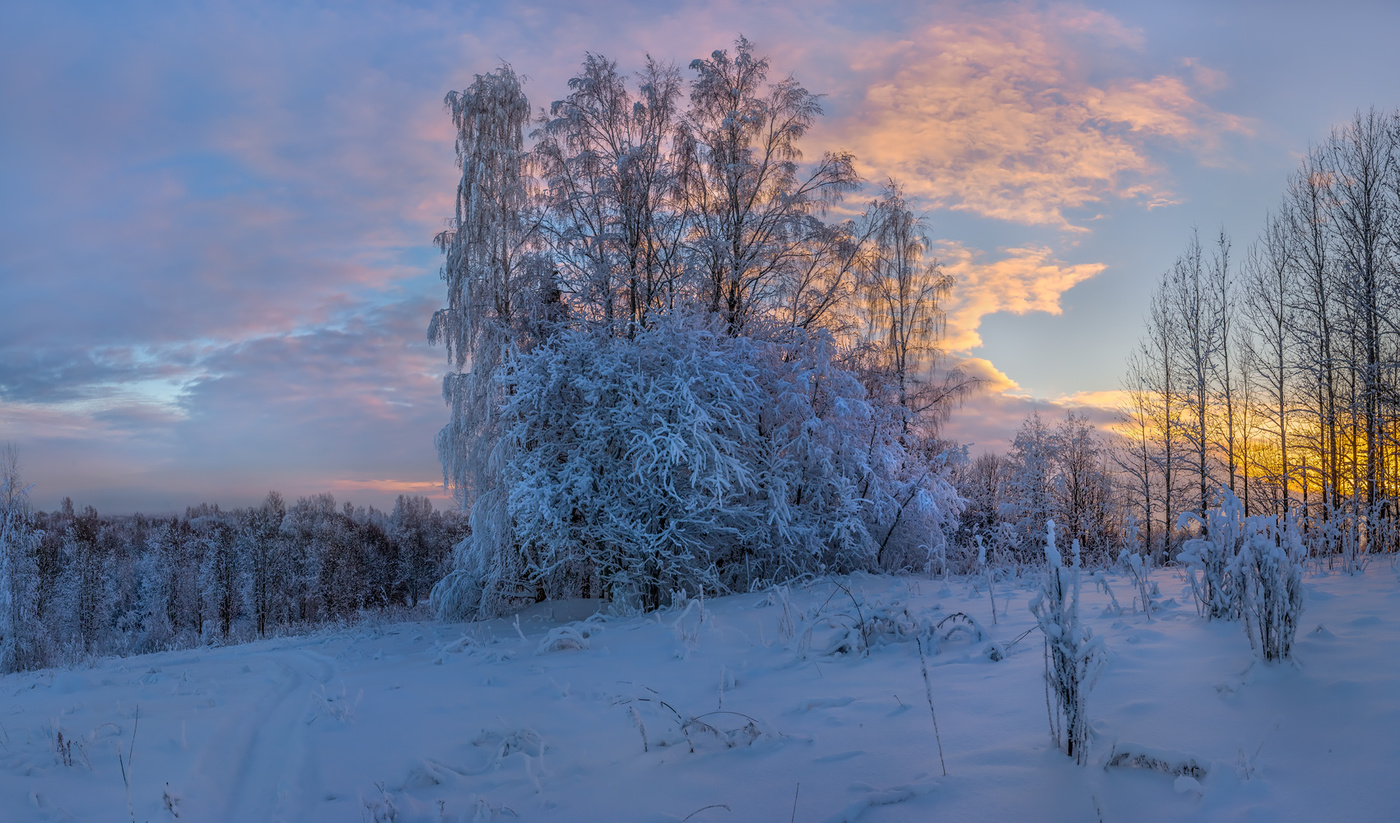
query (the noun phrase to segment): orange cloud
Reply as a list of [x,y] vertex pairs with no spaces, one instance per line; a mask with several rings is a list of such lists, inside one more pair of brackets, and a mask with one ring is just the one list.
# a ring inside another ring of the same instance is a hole
[[988,394],[1014,396],[1020,397],[1025,395],[1019,384],[1007,374],[999,369],[990,361],[984,358],[967,357],[958,359],[949,365],[972,377],[982,380],[982,390]]
[[1035,410],[1052,425],[1071,412],[1087,418],[1103,433],[1118,433],[1123,394],[1120,390],[1100,390],[1082,391],[1048,400],[1031,397],[1014,381],[985,359],[966,358],[953,363],[966,373],[984,378],[983,390],[971,397],[957,413],[952,416],[941,431],[942,436],[971,445],[973,455],[984,451],[1003,452],[1009,449],[1023,420]]
[[1192,61],[1184,65],[1190,78],[1165,75],[1126,79],[1102,85],[1092,82],[1088,55],[1141,47],[1142,36],[1105,14],[1064,6],[1010,8],[997,4],[995,16],[983,16],[980,9],[938,12],[941,19],[896,42],[865,42],[853,68],[870,78],[867,92],[852,116],[834,127],[839,140],[856,152],[868,177],[894,176],[904,180],[910,192],[937,206],[1028,224],[1083,231],[1065,212],[1114,198],[1140,201],[1150,206],[1174,202],[1161,165],[1150,156],[1149,137],[1208,155],[1218,153],[1223,134],[1250,131],[1245,119],[1217,113],[1198,99],[1197,90],[1210,91],[1226,82],[1223,76]]
[[1128,407],[1130,399],[1127,391],[1120,389],[1110,390],[1085,390],[1062,396],[1052,401],[1056,405],[1068,408],[1098,410],[1104,412],[1116,413],[1120,410]]
[[389,494],[400,494],[421,495],[431,498],[447,500],[452,496],[443,490],[443,484],[439,481],[418,481],[394,479],[337,479],[331,482],[331,489],[336,492],[371,491]]
[[954,241],[940,241],[937,253],[946,272],[954,277],[955,285],[946,309],[947,325],[944,347],[951,352],[965,352],[982,344],[978,329],[983,316],[1003,311],[1020,314],[1036,311],[1060,314],[1060,296],[1073,286],[1098,274],[1106,267],[1102,264],[1092,263],[1066,265],[1053,259],[1051,250],[1044,248],[1014,248],[1003,250],[1006,256],[991,262],[985,262],[983,253]]

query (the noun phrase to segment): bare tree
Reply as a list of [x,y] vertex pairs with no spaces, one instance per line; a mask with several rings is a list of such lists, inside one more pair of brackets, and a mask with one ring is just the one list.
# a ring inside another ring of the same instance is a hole
[[943,307],[954,283],[931,254],[925,219],[915,215],[898,182],[889,179],[879,198],[871,203],[864,217],[868,242],[861,273],[862,346],[869,354],[867,385],[872,394],[889,390],[902,415],[902,430],[906,434],[919,422],[936,435],[937,427],[979,382],[955,369],[943,375],[936,374],[942,353],[938,346],[946,325]]
[[1249,332],[1251,370],[1262,393],[1260,412],[1261,424],[1277,443],[1277,465],[1258,466],[1278,489],[1279,515],[1289,515],[1291,468],[1289,456],[1289,429],[1294,338],[1290,329],[1290,301],[1296,289],[1295,237],[1288,231],[1290,219],[1286,216],[1270,216],[1266,222],[1263,236],[1251,247],[1244,269],[1243,321]]
[[1195,510],[1202,516],[1209,507],[1213,480],[1210,469],[1214,379],[1221,355],[1221,328],[1222,318],[1208,279],[1198,235],[1194,230],[1186,249],[1174,264],[1171,274],[1170,310],[1175,313],[1180,330],[1179,343],[1175,349],[1177,369],[1182,376],[1181,393],[1184,415],[1180,431],[1195,471],[1198,493]]
[[790,76],[776,83],[768,81],[769,61],[755,56],[753,44],[742,36],[736,41],[734,54],[718,49],[707,59],[693,60],[690,67],[697,75],[691,87],[691,103],[679,133],[680,181],[692,221],[689,245],[699,267],[705,272],[709,311],[722,317],[730,335],[746,334],[755,310],[774,294],[781,270],[793,263],[797,247],[792,241],[809,225],[800,218],[827,208],[859,183],[850,153],[828,152],[804,175],[800,170],[801,152],[797,143],[821,112],[819,99]]
[[1237,394],[1238,352],[1232,351],[1236,336],[1233,332],[1237,310],[1236,286],[1230,261],[1232,242],[1222,226],[1217,234],[1208,269],[1210,315],[1218,320],[1216,350],[1217,354],[1210,362],[1214,395],[1211,404],[1217,411],[1218,418],[1214,427],[1219,433],[1214,447],[1224,460],[1229,490],[1236,494],[1237,460],[1237,440],[1239,436]]
[[1127,499],[1133,502],[1141,513],[1142,541],[1150,552],[1153,546],[1154,480],[1155,435],[1154,398],[1150,390],[1149,366],[1144,347],[1141,345],[1129,355],[1127,371],[1122,383],[1125,401],[1119,411],[1124,443],[1114,452],[1120,472],[1129,479],[1126,485]]

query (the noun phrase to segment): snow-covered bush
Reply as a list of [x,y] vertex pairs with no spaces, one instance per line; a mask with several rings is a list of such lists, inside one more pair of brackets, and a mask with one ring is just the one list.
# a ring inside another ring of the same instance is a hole
[[1244,542],[1246,533],[1243,505],[1233,493],[1224,489],[1220,506],[1206,511],[1204,517],[1194,512],[1183,513],[1179,519],[1179,528],[1186,529],[1194,522],[1199,529],[1200,536],[1187,540],[1177,558],[1186,568],[1198,611],[1209,619],[1234,619],[1240,616],[1242,592],[1235,561]]
[[1202,527],[1202,536],[1188,541],[1178,559],[1186,565],[1199,609],[1209,618],[1242,619],[1253,650],[1267,662],[1289,657],[1302,605],[1302,562],[1307,554],[1297,522],[1290,516],[1283,521],[1269,515],[1244,516],[1241,501],[1228,490],[1222,490],[1221,506],[1207,511],[1204,519],[1194,514],[1182,515],[1183,526],[1193,520]]
[[1049,520],[1045,542],[1046,570],[1041,589],[1032,599],[1030,607],[1045,638],[1045,674],[1051,735],[1056,744],[1080,764],[1086,763],[1089,728],[1086,711],[1086,697],[1105,662],[1106,646],[1079,619],[1080,570],[1080,548],[1077,540],[1073,542],[1071,565],[1065,566],[1055,543],[1055,521]]
[[459,547],[457,569],[433,591],[433,604],[443,616],[498,613],[514,604],[549,597],[599,596],[649,609],[662,605],[673,589],[705,593],[742,592],[809,573],[924,566],[957,512],[958,498],[945,479],[942,460],[920,461],[907,454],[854,377],[833,364],[827,340],[820,334],[780,344],[721,334],[700,320],[671,316],[629,339],[583,330],[562,332],[520,359],[503,381],[508,399],[500,417],[501,437],[491,459],[497,480],[472,508],[472,537]]
[[1233,570],[1240,585],[1241,612],[1252,649],[1267,662],[1290,658],[1303,604],[1302,566],[1305,550],[1296,522],[1289,516],[1282,525],[1274,517],[1256,516],[1247,519],[1248,538],[1233,562]]

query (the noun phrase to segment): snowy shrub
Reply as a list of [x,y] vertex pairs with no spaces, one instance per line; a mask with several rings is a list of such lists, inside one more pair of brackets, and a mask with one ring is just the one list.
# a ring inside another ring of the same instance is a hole
[[1235,571],[1235,558],[1239,553],[1245,538],[1244,506],[1233,493],[1226,489],[1220,506],[1206,511],[1204,517],[1192,512],[1183,513],[1179,519],[1179,527],[1185,529],[1195,522],[1200,530],[1200,536],[1186,541],[1177,558],[1186,568],[1198,611],[1210,619],[1234,619],[1240,617],[1241,595],[1240,582]]
[[549,597],[599,597],[655,610],[676,589],[707,594],[746,591],[804,575],[867,568],[923,568],[957,511],[958,498],[944,477],[943,460],[919,461],[908,455],[853,376],[834,365],[824,336],[778,344],[724,336],[698,321],[668,316],[630,340],[586,331],[564,331],[525,355],[502,380],[508,400],[499,419],[502,435],[491,457],[496,480],[472,507],[472,536],[458,547],[457,568],[432,592],[432,604],[443,617],[499,614],[512,606]]
[[[1385,529],[1388,518],[1381,515],[1380,511],[1374,509],[1365,515],[1346,503],[1339,505],[1329,499],[1324,502],[1324,514],[1320,528],[1315,530],[1317,555],[1326,554],[1329,559],[1329,568],[1333,568],[1339,563],[1343,571],[1349,574],[1357,574],[1364,570],[1368,560],[1365,544],[1375,540],[1379,532]],[[1362,533],[1364,527],[1370,540],[1363,540]]]
[[1086,709],[1086,698],[1104,663],[1106,651],[1102,638],[1095,638],[1089,628],[1081,624],[1079,616],[1080,576],[1080,550],[1078,542],[1074,540],[1071,564],[1066,567],[1055,544],[1055,527],[1052,519],[1047,524],[1045,551],[1047,566],[1041,589],[1032,599],[1030,607],[1045,638],[1045,675],[1051,735],[1057,746],[1081,764],[1086,762],[1086,748],[1089,731]]
[[581,650],[586,650],[590,648],[590,636],[597,629],[584,624],[559,626],[550,630],[537,646],[536,655],[542,655],[558,651]]
[[1247,520],[1248,537],[1233,563],[1233,570],[1240,583],[1241,612],[1252,649],[1267,662],[1290,658],[1303,603],[1302,563],[1305,553],[1296,523],[1290,516],[1282,525],[1273,517],[1257,516]]
[[1209,618],[1243,618],[1253,651],[1267,661],[1289,658],[1302,606],[1302,562],[1307,553],[1297,524],[1290,516],[1283,523],[1268,515],[1244,517],[1242,504],[1232,492],[1223,489],[1220,507],[1207,511],[1204,519],[1194,514],[1182,515],[1183,525],[1192,520],[1200,524],[1203,536],[1188,541],[1178,559],[1186,565],[1199,609]]

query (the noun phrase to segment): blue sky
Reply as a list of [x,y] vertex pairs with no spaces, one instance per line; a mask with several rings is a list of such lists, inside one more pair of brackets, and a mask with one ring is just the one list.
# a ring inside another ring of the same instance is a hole
[[0,438],[17,444],[38,505],[52,508],[64,494],[108,511],[171,511],[202,500],[246,505],[275,487],[291,497],[319,491],[382,507],[400,492],[439,494],[440,475],[431,440],[447,416],[438,391],[446,356],[425,344],[426,321],[441,298],[432,238],[450,212],[456,169],[443,95],[507,59],[523,74],[536,107],[558,97],[587,49],[636,67],[645,53],[683,65],[746,34],[782,70],[825,95],[826,115],[804,145],[810,155],[837,146],[855,151],[868,180],[899,176],[926,212],[946,267],[960,280],[948,317],[951,356],[991,377],[991,389],[954,420],[951,432],[981,448],[999,448],[1028,409],[1080,405],[1105,418],[1153,278],[1169,265],[1193,226],[1209,233],[1223,223],[1243,251],[1305,150],[1359,107],[1397,107],[1399,11],[1383,4],[1060,3],[639,3],[9,3],[0,10]]

